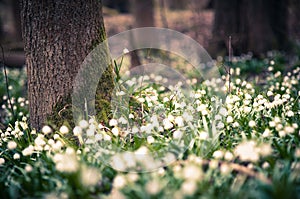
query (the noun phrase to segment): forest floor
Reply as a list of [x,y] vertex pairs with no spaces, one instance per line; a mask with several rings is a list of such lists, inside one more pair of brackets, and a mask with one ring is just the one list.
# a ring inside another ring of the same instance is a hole
[[[194,12],[189,10],[175,10],[177,11],[166,10],[164,13],[163,18],[161,12],[156,12],[155,17],[155,25],[158,27],[169,28],[178,31],[191,37],[200,43],[204,48],[208,46],[208,42],[211,37],[211,33],[214,15],[212,10],[202,10],[198,12]],[[134,19],[131,14],[109,13],[104,11],[105,15],[104,16],[104,20],[106,29],[108,36],[112,36],[123,31],[128,30],[132,28],[134,23]],[[163,23],[164,20],[168,23]],[[165,18],[165,20],[161,19]]]

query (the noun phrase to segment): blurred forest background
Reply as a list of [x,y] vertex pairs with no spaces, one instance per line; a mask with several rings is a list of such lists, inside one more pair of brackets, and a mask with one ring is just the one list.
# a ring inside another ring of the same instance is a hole
[[[108,36],[136,27],[153,26],[173,29],[190,36],[201,44],[214,58],[219,55],[223,56],[228,54],[228,42],[230,37],[233,50],[233,55],[238,55],[245,54],[251,51],[254,56],[261,56],[265,53],[271,50],[278,50],[290,53],[299,52],[300,30],[300,0],[294,0],[200,0],[103,0],[103,9],[106,32]],[[0,42],[4,49],[4,59],[7,66],[14,67],[18,67],[23,66],[25,62],[21,31],[19,0],[0,0]],[[0,56],[2,61],[3,56]]]

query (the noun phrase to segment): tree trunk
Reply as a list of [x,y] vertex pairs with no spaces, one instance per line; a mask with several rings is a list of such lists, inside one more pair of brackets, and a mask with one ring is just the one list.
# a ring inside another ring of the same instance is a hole
[[14,0],[10,3],[12,3],[13,16],[14,20],[14,41],[22,41],[22,33],[21,26],[20,5],[20,0]]
[[225,55],[227,45],[229,36],[232,36],[232,44],[234,51],[237,55],[251,51],[256,55],[259,55],[273,49],[282,50],[287,49],[289,43],[287,36],[288,32],[287,19],[287,6],[284,0],[263,0],[265,1],[257,0],[250,1],[242,0],[230,0],[226,1],[220,0],[215,0],[215,17],[213,29],[213,37],[212,37],[209,51],[214,55],[220,54]]
[[[134,20],[134,28],[147,27],[154,27],[154,0],[133,0],[131,1],[132,5],[132,8],[131,8]],[[141,65],[140,56],[139,58],[138,52],[137,50],[130,52],[131,60],[131,68],[135,67],[136,66]],[[131,39],[133,44],[135,43],[133,36]],[[146,35],[143,36],[147,37]]]
[[[101,8],[102,4],[100,0],[76,0],[72,1],[62,0],[46,0],[42,1],[36,0],[21,0],[21,7],[22,25],[28,80],[28,93],[30,113],[30,122],[32,127],[39,129],[43,126],[48,118],[54,115],[61,117],[61,111],[67,107],[71,107],[70,96],[73,89],[73,83],[82,62],[95,45],[103,41],[106,38]],[[112,89],[107,87],[107,85],[113,85],[109,83],[101,88],[105,94]],[[112,81],[112,77],[108,74],[106,81]]]

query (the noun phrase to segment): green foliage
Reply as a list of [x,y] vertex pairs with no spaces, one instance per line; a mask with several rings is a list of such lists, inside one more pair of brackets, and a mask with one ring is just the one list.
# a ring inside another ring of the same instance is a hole
[[[277,54],[273,54],[268,59],[258,60],[249,58],[232,63],[230,85],[225,71],[222,81],[226,81],[224,89],[227,95],[223,103],[216,103],[221,100],[214,92],[218,87],[217,81],[211,80],[203,82],[190,82],[192,92],[185,96],[180,87],[166,88],[152,78],[163,80],[159,77],[124,78],[121,74],[121,64],[115,63],[103,80],[115,83],[103,85],[111,90],[113,85],[117,96],[99,96],[96,100],[98,115],[89,117],[73,126],[58,117],[59,124],[46,126],[38,133],[28,126],[27,110],[15,121],[9,111],[7,100],[3,101],[6,127],[0,134],[0,198],[41,198],[45,197],[68,198],[229,198],[300,198],[300,138],[299,129],[300,117],[299,113],[300,67],[285,68],[286,64],[285,57]],[[19,90],[24,84],[14,86],[12,92],[17,113],[21,109],[26,109],[26,99],[17,100]],[[67,101],[56,106],[56,111],[62,110],[71,101]],[[162,161],[167,157],[171,160],[168,164]],[[10,79],[19,78],[11,74]],[[138,158],[133,154],[144,154]],[[113,98],[114,106],[110,105]],[[65,116],[63,111],[59,116]],[[258,72],[259,78],[254,74]]]

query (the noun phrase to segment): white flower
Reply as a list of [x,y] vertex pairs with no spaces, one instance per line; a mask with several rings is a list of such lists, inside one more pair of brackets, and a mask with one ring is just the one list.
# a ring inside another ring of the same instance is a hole
[[124,176],[122,175],[118,175],[114,178],[113,183],[113,187],[117,189],[119,189],[123,188],[126,184],[126,180]]
[[262,136],[265,137],[269,137],[271,133],[271,131],[267,128],[268,129],[264,129],[266,130],[264,131]]
[[291,126],[285,126],[284,129],[285,133],[288,134],[294,133],[295,129]]
[[219,113],[223,116],[227,116],[228,113],[226,109],[222,107],[221,106]]
[[15,153],[13,156],[13,159],[20,159],[20,154],[19,153]]
[[25,168],[26,173],[27,172],[31,172],[33,169],[31,165],[26,165]]
[[232,161],[234,157],[232,153],[227,151],[226,153],[225,151],[224,159],[228,161]]
[[0,158],[0,165],[4,164],[5,163],[5,159],[4,158]]
[[123,54],[129,53],[129,50],[126,48],[123,49]]
[[103,138],[102,134],[99,134],[99,133],[95,135],[95,141],[99,141],[103,139]]
[[186,195],[193,195],[197,189],[197,185],[196,182],[192,181],[186,181],[182,184],[181,188],[182,192]]
[[30,145],[22,151],[23,156],[27,156],[31,155],[34,151],[34,147],[31,145]]
[[285,114],[289,117],[290,117],[294,116],[294,112],[290,110]]
[[184,122],[182,117],[180,116],[179,116],[175,118],[175,123],[180,127],[184,126]]
[[90,128],[86,130],[86,135],[89,137],[95,136],[94,135],[95,132],[94,129],[90,129]]
[[55,154],[53,158],[53,162],[54,161],[56,165],[56,169],[61,172],[65,172],[70,173],[75,172],[77,171],[79,167],[79,163],[78,162],[75,154]]
[[230,173],[232,169],[228,164],[224,163],[222,164],[221,165],[220,170],[223,175],[229,174]]
[[286,132],[282,130],[278,132],[279,137],[283,137],[286,136]]
[[224,155],[224,153],[222,151],[218,150],[213,153],[213,157],[216,159],[222,159]]
[[255,146],[255,142],[251,141],[247,141],[238,145],[235,150],[235,154],[243,161],[250,161],[254,162],[258,161],[259,157],[258,152]]
[[270,167],[270,164],[268,162],[264,162],[262,166],[263,169],[266,169]]
[[252,108],[248,106],[245,106],[243,110],[245,113],[250,113],[250,112]]
[[182,135],[183,137],[183,132],[179,130],[176,130],[173,134],[173,138],[176,139],[181,139]]
[[112,119],[109,121],[109,125],[112,126],[117,126],[118,123],[116,119]]
[[248,126],[252,128],[256,125],[255,121],[251,120],[252,121],[249,121],[248,125],[250,125]]
[[7,144],[7,148],[10,150],[12,150],[16,148],[17,147],[17,143],[14,141],[9,141]]
[[148,182],[145,187],[147,192],[151,195],[155,195],[160,192],[161,188],[161,187],[158,180],[152,180]]
[[165,118],[163,121],[164,129],[166,129],[167,130],[172,128],[173,126],[173,125],[168,118]]
[[77,126],[75,128],[74,126],[73,132],[75,136],[78,136],[82,134],[82,130],[81,127]]
[[147,138],[147,142],[150,144],[154,143],[155,141],[154,137],[152,136],[148,136]]
[[88,121],[84,120],[81,120],[79,123],[79,127],[81,127],[83,129],[87,128],[89,125]]
[[189,180],[191,180],[196,181],[201,180],[202,174],[203,174],[201,169],[200,168],[200,167],[193,165],[186,165],[183,170],[183,175],[184,179]]
[[63,134],[67,134],[69,131],[68,127],[64,125],[60,127],[59,131]]
[[206,140],[209,136],[210,135],[206,132],[202,131],[199,133],[199,139],[202,140]]
[[188,112],[184,112],[182,115],[183,119],[184,117],[187,122],[188,122],[193,120],[193,116],[189,113]]
[[220,122],[217,124],[217,128],[220,129],[224,128],[224,126],[225,126],[223,122]]
[[48,134],[52,132],[52,130],[49,126],[45,125],[47,126],[43,126],[42,131],[44,134]]
[[43,138],[42,136],[38,136],[35,140],[36,141],[34,141],[36,146],[44,146],[46,143]]
[[118,92],[117,90],[116,95],[117,96],[122,96],[126,94],[124,91],[120,91]]
[[111,137],[109,135],[105,134],[104,137],[105,142],[106,141],[110,141],[111,139]]
[[101,174],[99,172],[96,168],[88,167],[83,167],[82,171],[81,172],[81,183],[85,186],[93,186],[97,184],[101,178]]
[[272,151],[272,148],[270,144],[262,144],[259,148],[258,146],[258,151],[261,156],[267,156],[271,155]]
[[54,134],[53,138],[56,140],[60,138],[59,134]]
[[269,124],[270,127],[275,127],[276,123],[274,121],[270,121]]
[[233,117],[232,116],[228,116],[226,120],[227,123],[232,123],[233,121]]

